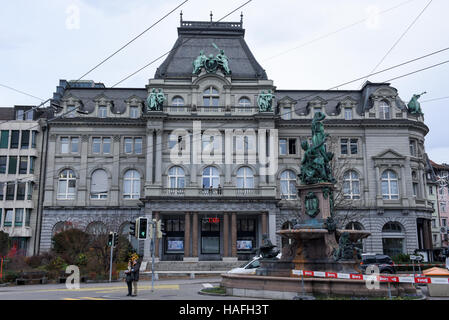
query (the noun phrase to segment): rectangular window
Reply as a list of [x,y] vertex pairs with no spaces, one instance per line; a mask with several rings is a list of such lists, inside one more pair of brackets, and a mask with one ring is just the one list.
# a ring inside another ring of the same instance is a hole
[[347,155],[348,153],[348,139],[342,139],[340,140],[341,142],[341,154],[343,155]]
[[12,130],[11,139],[11,143],[10,148],[13,149],[17,149],[19,145],[19,141],[20,131],[18,130]]
[[24,130],[22,131],[21,144],[21,149],[27,149],[29,148],[30,136],[30,131],[28,130]]
[[69,138],[67,137],[61,137],[61,153],[69,153]]
[[446,202],[440,202],[440,210],[443,212],[447,211],[446,210]]
[[16,200],[25,200],[26,184],[25,182],[19,182],[17,186],[17,195]]
[[131,138],[126,138],[124,139],[125,153],[129,154],[133,152],[133,139]]
[[106,118],[107,116],[107,107],[105,106],[99,106],[98,111],[98,117],[101,118]]
[[296,153],[296,139],[290,139],[288,140],[289,144],[289,154],[291,155],[295,155]]
[[350,151],[351,156],[352,155],[354,155],[358,154],[358,139],[349,139],[345,138],[340,140],[341,151],[341,155],[348,155]]
[[433,195],[433,186],[429,186],[429,194],[432,195]]
[[413,156],[417,156],[416,141],[412,140],[411,139],[409,143],[410,145],[410,154]]
[[6,172],[7,160],[7,156],[0,156],[0,174],[5,174]]
[[7,182],[6,193],[6,200],[14,200],[15,188],[15,183],[13,183],[9,182],[8,184]]
[[67,112],[66,117],[68,118],[72,118],[76,116],[75,109],[77,108],[73,105],[68,105],[67,108]]
[[32,138],[31,140],[32,148],[36,148],[36,137],[38,132],[34,130],[32,132]]
[[19,174],[27,174],[28,164],[28,157],[26,156],[21,156],[19,162]]
[[130,109],[130,118],[134,118],[135,119],[139,117],[139,112],[138,107],[134,106],[131,106]]
[[431,222],[432,220],[432,228],[436,228],[437,227],[436,224],[436,219],[432,219]]
[[279,142],[279,154],[282,155],[287,155],[287,139],[280,139]]
[[23,213],[24,209],[20,208],[16,208],[15,210],[15,214],[14,225],[16,227],[21,227],[23,224]]
[[291,120],[292,118],[292,108],[290,107],[284,107],[283,109],[282,116],[281,114],[282,118],[282,119],[287,120]]
[[142,147],[143,139],[141,138],[135,138],[134,145],[134,152],[137,154],[142,154]]
[[16,120],[24,120],[24,110],[18,109],[20,110],[16,110]]
[[101,138],[92,138],[92,153],[94,153],[99,154],[101,151]]
[[34,110],[30,109],[25,113],[25,120],[34,120]]
[[5,149],[7,149],[9,144],[9,130],[1,130],[0,144],[0,148]]
[[352,120],[352,108],[345,108],[344,111],[345,120]]
[[413,183],[413,196],[416,197],[417,197],[418,191],[418,183]]
[[13,216],[14,212],[13,209],[5,209],[5,213],[4,226],[6,227],[10,227],[12,226]]
[[171,150],[178,142],[178,136],[176,135],[169,135],[168,145]]
[[111,152],[111,138],[103,138],[103,153],[106,154],[110,154]]
[[7,183],[1,182],[0,183],[0,201],[3,201],[4,197],[4,192],[5,184]]
[[17,172],[17,156],[10,156],[9,159],[9,163],[8,174],[16,174]]
[[77,137],[72,137],[71,140],[71,152],[74,153],[78,153],[79,151],[79,138]]
[[33,191],[34,183],[29,181],[28,183],[27,181],[27,200],[32,200],[32,195]]
[[29,172],[30,174],[34,174],[35,167],[35,163],[36,157],[31,156],[30,159],[30,165]]
[[313,113],[315,114],[319,112],[322,112],[322,108],[320,107],[316,107],[313,109]]
[[445,227],[447,226],[447,221],[444,217],[442,220],[442,226]]
[[350,139],[350,142],[351,154],[354,155],[358,154],[358,139]]
[[25,225],[26,227],[30,227],[31,215],[32,209],[26,209]]

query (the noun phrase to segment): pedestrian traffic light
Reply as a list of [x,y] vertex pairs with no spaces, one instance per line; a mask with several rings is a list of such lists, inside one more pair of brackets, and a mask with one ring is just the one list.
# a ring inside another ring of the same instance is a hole
[[138,239],[145,240],[143,239],[147,239],[147,232],[148,222],[148,218],[140,217],[138,220]]
[[164,226],[165,228],[164,222],[163,224],[161,220],[158,220],[157,223],[157,238],[162,238],[163,235],[165,235],[165,231]]
[[112,232],[110,232],[108,236],[108,241],[107,245],[110,246],[112,246],[114,243],[114,233]]
[[116,247],[118,243],[118,234],[115,232],[113,235],[114,241],[113,239],[114,247]]
[[130,221],[130,229],[129,233],[130,235],[135,237],[136,235],[136,230],[137,220],[133,221]]

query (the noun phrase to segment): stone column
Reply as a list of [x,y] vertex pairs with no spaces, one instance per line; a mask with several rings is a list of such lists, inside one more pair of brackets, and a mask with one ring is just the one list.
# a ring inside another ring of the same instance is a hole
[[223,256],[225,257],[229,257],[229,215],[228,213],[224,213],[223,216],[223,250],[224,248]]
[[154,156],[153,155],[154,152],[153,147],[153,140],[154,130],[152,129],[147,129],[147,142],[146,163],[146,180],[145,185],[149,185],[153,183],[153,161]]
[[81,206],[85,206],[90,198],[88,194],[87,180],[87,176],[89,168],[88,163],[88,159],[87,157],[89,153],[89,135],[81,135],[81,160],[79,174],[79,181],[77,181],[78,185],[77,192],[77,204]]
[[185,220],[184,229],[185,227],[184,234],[184,258],[190,257],[190,214],[191,213],[187,212],[185,214]]
[[156,143],[155,150],[156,148],[155,176],[155,184],[160,185],[162,184],[162,147],[163,149],[162,142],[162,136],[163,130],[158,128],[156,138]]
[[192,231],[193,231],[192,236],[192,257],[194,258],[198,258],[198,213],[194,211],[193,216],[192,222],[193,226]]
[[119,185],[120,177],[120,170],[119,172],[120,167],[119,162],[120,164],[120,145],[121,137],[118,135],[113,135],[113,161],[115,165],[112,166],[112,170],[111,191],[111,197],[110,203],[115,206],[119,206],[121,197],[120,196],[120,183]]
[[237,257],[237,248],[236,244],[237,240],[237,222],[236,213],[232,213],[231,218],[231,256],[233,257]]
[[262,235],[265,234],[267,234],[267,215],[264,211],[261,215],[262,221],[261,220],[262,224]]

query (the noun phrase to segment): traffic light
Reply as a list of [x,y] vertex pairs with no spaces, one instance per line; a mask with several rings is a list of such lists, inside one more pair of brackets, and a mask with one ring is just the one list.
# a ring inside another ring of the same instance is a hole
[[112,246],[114,242],[114,233],[112,232],[110,232],[108,236],[108,241],[107,245],[110,246]]
[[147,239],[147,232],[148,222],[148,218],[147,218],[142,217],[138,219],[138,239]]
[[137,220],[133,221],[130,221],[130,229],[129,233],[130,235],[135,237],[136,235],[136,225]]
[[164,236],[165,234],[164,230],[165,232],[164,226],[165,228],[164,222],[163,224],[161,220],[158,220],[157,223],[157,235],[156,233],[157,238],[162,238],[163,234]]
[[113,235],[114,241],[113,239],[114,245],[114,247],[117,247],[118,241],[118,234],[115,232]]

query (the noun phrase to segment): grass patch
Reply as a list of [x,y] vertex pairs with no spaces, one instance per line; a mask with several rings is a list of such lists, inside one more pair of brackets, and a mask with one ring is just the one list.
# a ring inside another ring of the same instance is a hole
[[210,288],[204,288],[200,291],[205,293],[220,294],[226,294],[226,291],[224,287],[214,287]]

